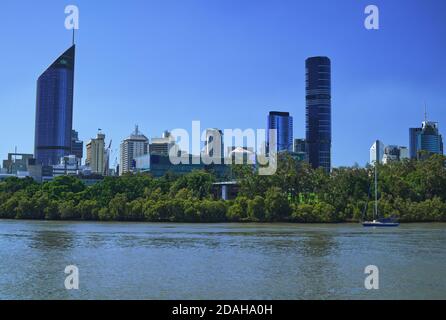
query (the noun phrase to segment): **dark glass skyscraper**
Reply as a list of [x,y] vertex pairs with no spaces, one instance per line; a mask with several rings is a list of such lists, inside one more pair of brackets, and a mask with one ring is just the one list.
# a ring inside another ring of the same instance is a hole
[[[274,111],[269,113],[268,120],[268,130],[273,129],[277,129],[277,152],[284,151],[293,151],[293,119],[288,112],[280,112]],[[270,145],[269,136],[269,130],[267,133],[267,141],[268,153],[269,151],[269,143]]]
[[427,121],[422,122],[422,128],[410,128],[410,154],[411,158],[423,158],[424,155],[420,154],[420,152],[424,152],[429,155],[434,154],[443,154],[443,141],[442,136],[439,132],[438,123],[425,120]]
[[332,137],[331,130],[331,60],[327,57],[311,57],[306,60],[306,135],[308,158],[310,163],[313,168],[323,167],[328,173],[331,169],[331,141]]
[[36,116],[35,127],[35,157],[38,163],[45,165],[53,165],[58,163],[61,157],[71,154],[73,109],[74,74],[75,58],[75,45],[73,45],[56,60],[39,78],[37,82]]

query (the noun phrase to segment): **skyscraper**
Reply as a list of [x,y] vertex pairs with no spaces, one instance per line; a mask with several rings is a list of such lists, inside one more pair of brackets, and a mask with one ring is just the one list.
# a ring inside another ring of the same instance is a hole
[[87,152],[86,161],[86,165],[91,168],[91,172],[96,174],[105,175],[106,156],[107,156],[105,149],[105,134],[101,133],[98,133],[96,138],[91,139],[86,146],[86,154]]
[[81,164],[83,156],[83,141],[79,140],[78,132],[74,130],[72,130],[71,143],[71,154],[75,156],[79,165]]
[[138,126],[136,126],[135,130],[129,137],[122,141],[120,148],[120,161],[119,174],[122,175],[128,172],[133,172],[136,166],[135,158],[143,155],[148,154],[149,143],[149,139],[144,135],[140,132]]
[[277,152],[286,151],[293,152],[293,119],[288,112],[283,112],[273,111],[269,113],[267,125],[268,129],[266,140],[267,140],[267,148],[269,153],[270,138],[269,135],[269,130],[276,129],[277,131],[276,140],[277,138]]
[[385,149],[383,142],[379,140],[376,140],[370,149],[370,164],[374,165],[375,163],[379,163],[378,164],[382,162],[384,154],[384,147]]
[[224,138],[223,131],[215,128],[209,128],[211,129],[207,129],[205,134],[206,136],[206,140],[204,144],[204,155],[208,157],[213,157],[222,159],[223,157],[224,159]]
[[45,72],[38,78],[37,85],[36,113],[35,126],[35,157],[38,163],[45,165],[54,165],[58,163],[61,158],[71,153],[73,108],[74,74],[75,60],[75,45],[73,45],[51,64]]
[[442,136],[439,132],[438,123],[426,120],[422,122],[422,128],[410,128],[409,130],[410,154],[411,158],[420,158],[421,153],[425,152],[428,154],[443,154],[443,143]]
[[422,129],[420,128],[410,128],[409,131],[409,146],[410,158],[413,159],[417,159],[417,149],[418,135],[421,133]]
[[171,134],[171,132],[167,131],[165,131],[162,136],[161,138],[152,138],[149,147],[149,153],[152,154],[162,155],[169,156],[169,152],[171,151],[171,148],[175,146],[175,139]]
[[314,168],[323,167],[328,173],[331,169],[331,141],[332,137],[331,132],[331,60],[327,57],[311,57],[306,60],[306,138],[308,149],[307,149],[310,164]]

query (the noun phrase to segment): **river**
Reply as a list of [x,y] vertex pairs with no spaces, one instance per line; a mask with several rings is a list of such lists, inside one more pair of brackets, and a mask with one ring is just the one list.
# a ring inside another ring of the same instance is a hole
[[[183,224],[51,222],[16,221],[0,220],[0,299],[428,299],[446,299],[446,224],[409,224],[387,229],[368,229],[356,224],[322,225],[262,224]],[[63,272],[68,265],[75,265],[79,271],[79,290],[66,290],[64,284],[67,275]],[[364,271],[369,264],[379,268],[379,290],[366,290],[364,282],[367,276]]]

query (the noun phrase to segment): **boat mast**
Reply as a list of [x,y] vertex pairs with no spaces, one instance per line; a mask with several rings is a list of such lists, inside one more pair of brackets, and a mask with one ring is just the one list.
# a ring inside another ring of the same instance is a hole
[[377,177],[378,179],[377,170],[377,164],[375,164],[375,202],[374,219],[378,216],[378,189],[377,191],[378,184]]

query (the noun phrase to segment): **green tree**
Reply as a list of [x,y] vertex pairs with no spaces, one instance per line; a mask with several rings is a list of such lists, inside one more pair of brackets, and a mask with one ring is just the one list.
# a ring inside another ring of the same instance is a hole
[[266,215],[266,220],[271,221],[282,221],[286,219],[290,216],[291,212],[291,207],[287,195],[283,193],[281,189],[277,187],[271,187],[266,193],[265,201]]

